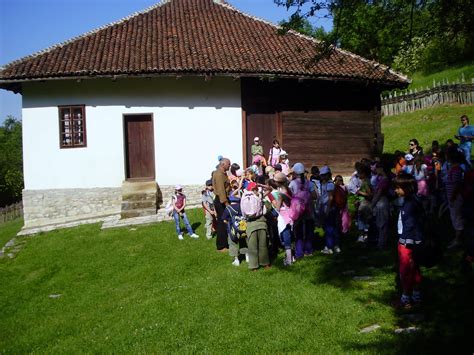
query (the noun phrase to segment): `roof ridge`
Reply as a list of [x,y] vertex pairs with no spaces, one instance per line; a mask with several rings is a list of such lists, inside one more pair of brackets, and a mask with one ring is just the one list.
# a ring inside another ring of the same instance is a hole
[[120,19],[107,24],[101,26],[82,34],[71,38],[57,44],[45,48],[31,54],[12,61],[0,67],[0,71],[6,69],[10,66],[18,64],[26,60],[37,57],[58,48],[62,47],[71,43],[79,39],[84,38],[88,36],[110,27],[126,22],[132,18],[148,12],[164,5],[172,1],[173,0],[160,0],[159,2],[142,10],[135,12]]
[[[333,45],[330,46],[335,49],[335,50],[367,63],[371,65],[376,68],[379,67],[384,70],[388,70],[392,74],[408,82],[412,81],[406,76],[393,70],[388,66],[383,64],[363,57],[346,50],[337,47]],[[217,0],[212,0],[217,4],[241,14],[242,15],[261,22],[274,27],[277,29],[282,29],[282,27],[269,21],[250,14],[244,12],[234,7],[228,3]],[[321,43],[322,41],[318,39],[301,33],[294,30],[288,30],[287,32],[297,36],[311,41],[317,44]]]

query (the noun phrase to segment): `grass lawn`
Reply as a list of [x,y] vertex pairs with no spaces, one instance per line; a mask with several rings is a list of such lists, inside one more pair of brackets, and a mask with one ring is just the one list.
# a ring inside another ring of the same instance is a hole
[[[100,352],[117,353],[196,352],[231,353],[309,352],[314,353],[352,353],[447,352],[456,349],[472,352],[474,281],[472,274],[461,274],[457,266],[460,255],[452,254],[442,264],[426,273],[426,300],[422,320],[413,321],[394,311],[388,304],[396,293],[395,250],[384,252],[368,250],[347,239],[343,245],[343,253],[338,256],[315,255],[284,269],[280,255],[270,270],[248,271],[245,263],[238,268],[231,265],[231,257],[215,252],[215,242],[204,239],[178,241],[171,221],[155,225],[101,231],[98,224],[44,233],[29,239],[14,259],[0,259],[0,353],[85,353]],[[204,235],[202,212],[194,209],[189,215],[200,235]],[[395,334],[393,329],[412,325],[421,327],[418,333],[406,335]],[[376,324],[382,327],[370,333],[360,333],[360,329]],[[373,277],[367,281],[353,281],[353,275]]]
[[438,140],[440,144],[444,144],[449,137],[458,143],[460,142],[453,138],[460,126],[460,116],[465,113],[474,122],[474,106],[470,105],[444,105],[418,111],[392,116],[388,116],[382,117],[382,131],[384,134],[384,153],[392,153],[396,150],[407,151],[409,140],[413,138],[417,139],[426,152],[431,148],[431,141]]
[[470,63],[464,63],[439,72],[427,75],[420,73],[416,73],[412,76],[409,77],[412,81],[408,89],[426,89],[426,87],[433,88],[433,80],[442,83],[445,79],[449,80],[449,83],[461,82],[462,75],[464,74],[465,82],[467,83],[471,83],[471,78],[474,78],[474,62]]
[[10,240],[16,235],[23,225],[23,219],[15,219],[17,220],[12,221],[2,224],[0,224],[0,249]]

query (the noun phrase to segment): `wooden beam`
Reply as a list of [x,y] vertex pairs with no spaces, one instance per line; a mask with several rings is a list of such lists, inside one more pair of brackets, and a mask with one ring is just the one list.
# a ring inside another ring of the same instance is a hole
[[243,160],[243,169],[247,167],[247,115],[245,109],[242,108],[242,142],[243,150],[242,148]]

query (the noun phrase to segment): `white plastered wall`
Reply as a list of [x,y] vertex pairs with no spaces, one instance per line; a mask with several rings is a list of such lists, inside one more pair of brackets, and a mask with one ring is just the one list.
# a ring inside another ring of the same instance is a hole
[[[25,189],[31,190],[75,188],[120,187],[125,178],[123,115],[133,113],[152,113],[155,133],[155,159],[156,181],[161,185],[184,184],[182,185],[203,184],[217,164],[217,155],[228,156],[232,162],[242,163],[242,124],[240,83],[231,79],[217,78],[207,81],[202,78],[156,78],[152,79],[101,79],[77,81],[55,81],[25,84],[23,94],[23,138]],[[86,105],[87,148],[59,149],[59,130],[58,105]]]

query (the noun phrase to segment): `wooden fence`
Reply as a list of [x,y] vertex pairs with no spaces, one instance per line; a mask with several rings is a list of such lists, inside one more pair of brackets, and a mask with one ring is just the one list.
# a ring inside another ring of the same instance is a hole
[[415,90],[401,93],[390,93],[388,97],[382,97],[382,115],[389,116],[418,110],[433,107],[438,105],[455,103],[462,104],[474,104],[474,77],[471,83],[461,83],[449,84],[449,82],[438,83],[434,83],[433,88],[429,88],[419,91]]
[[23,216],[23,205],[21,201],[17,203],[3,208],[0,208],[0,224],[9,221],[19,218]]

